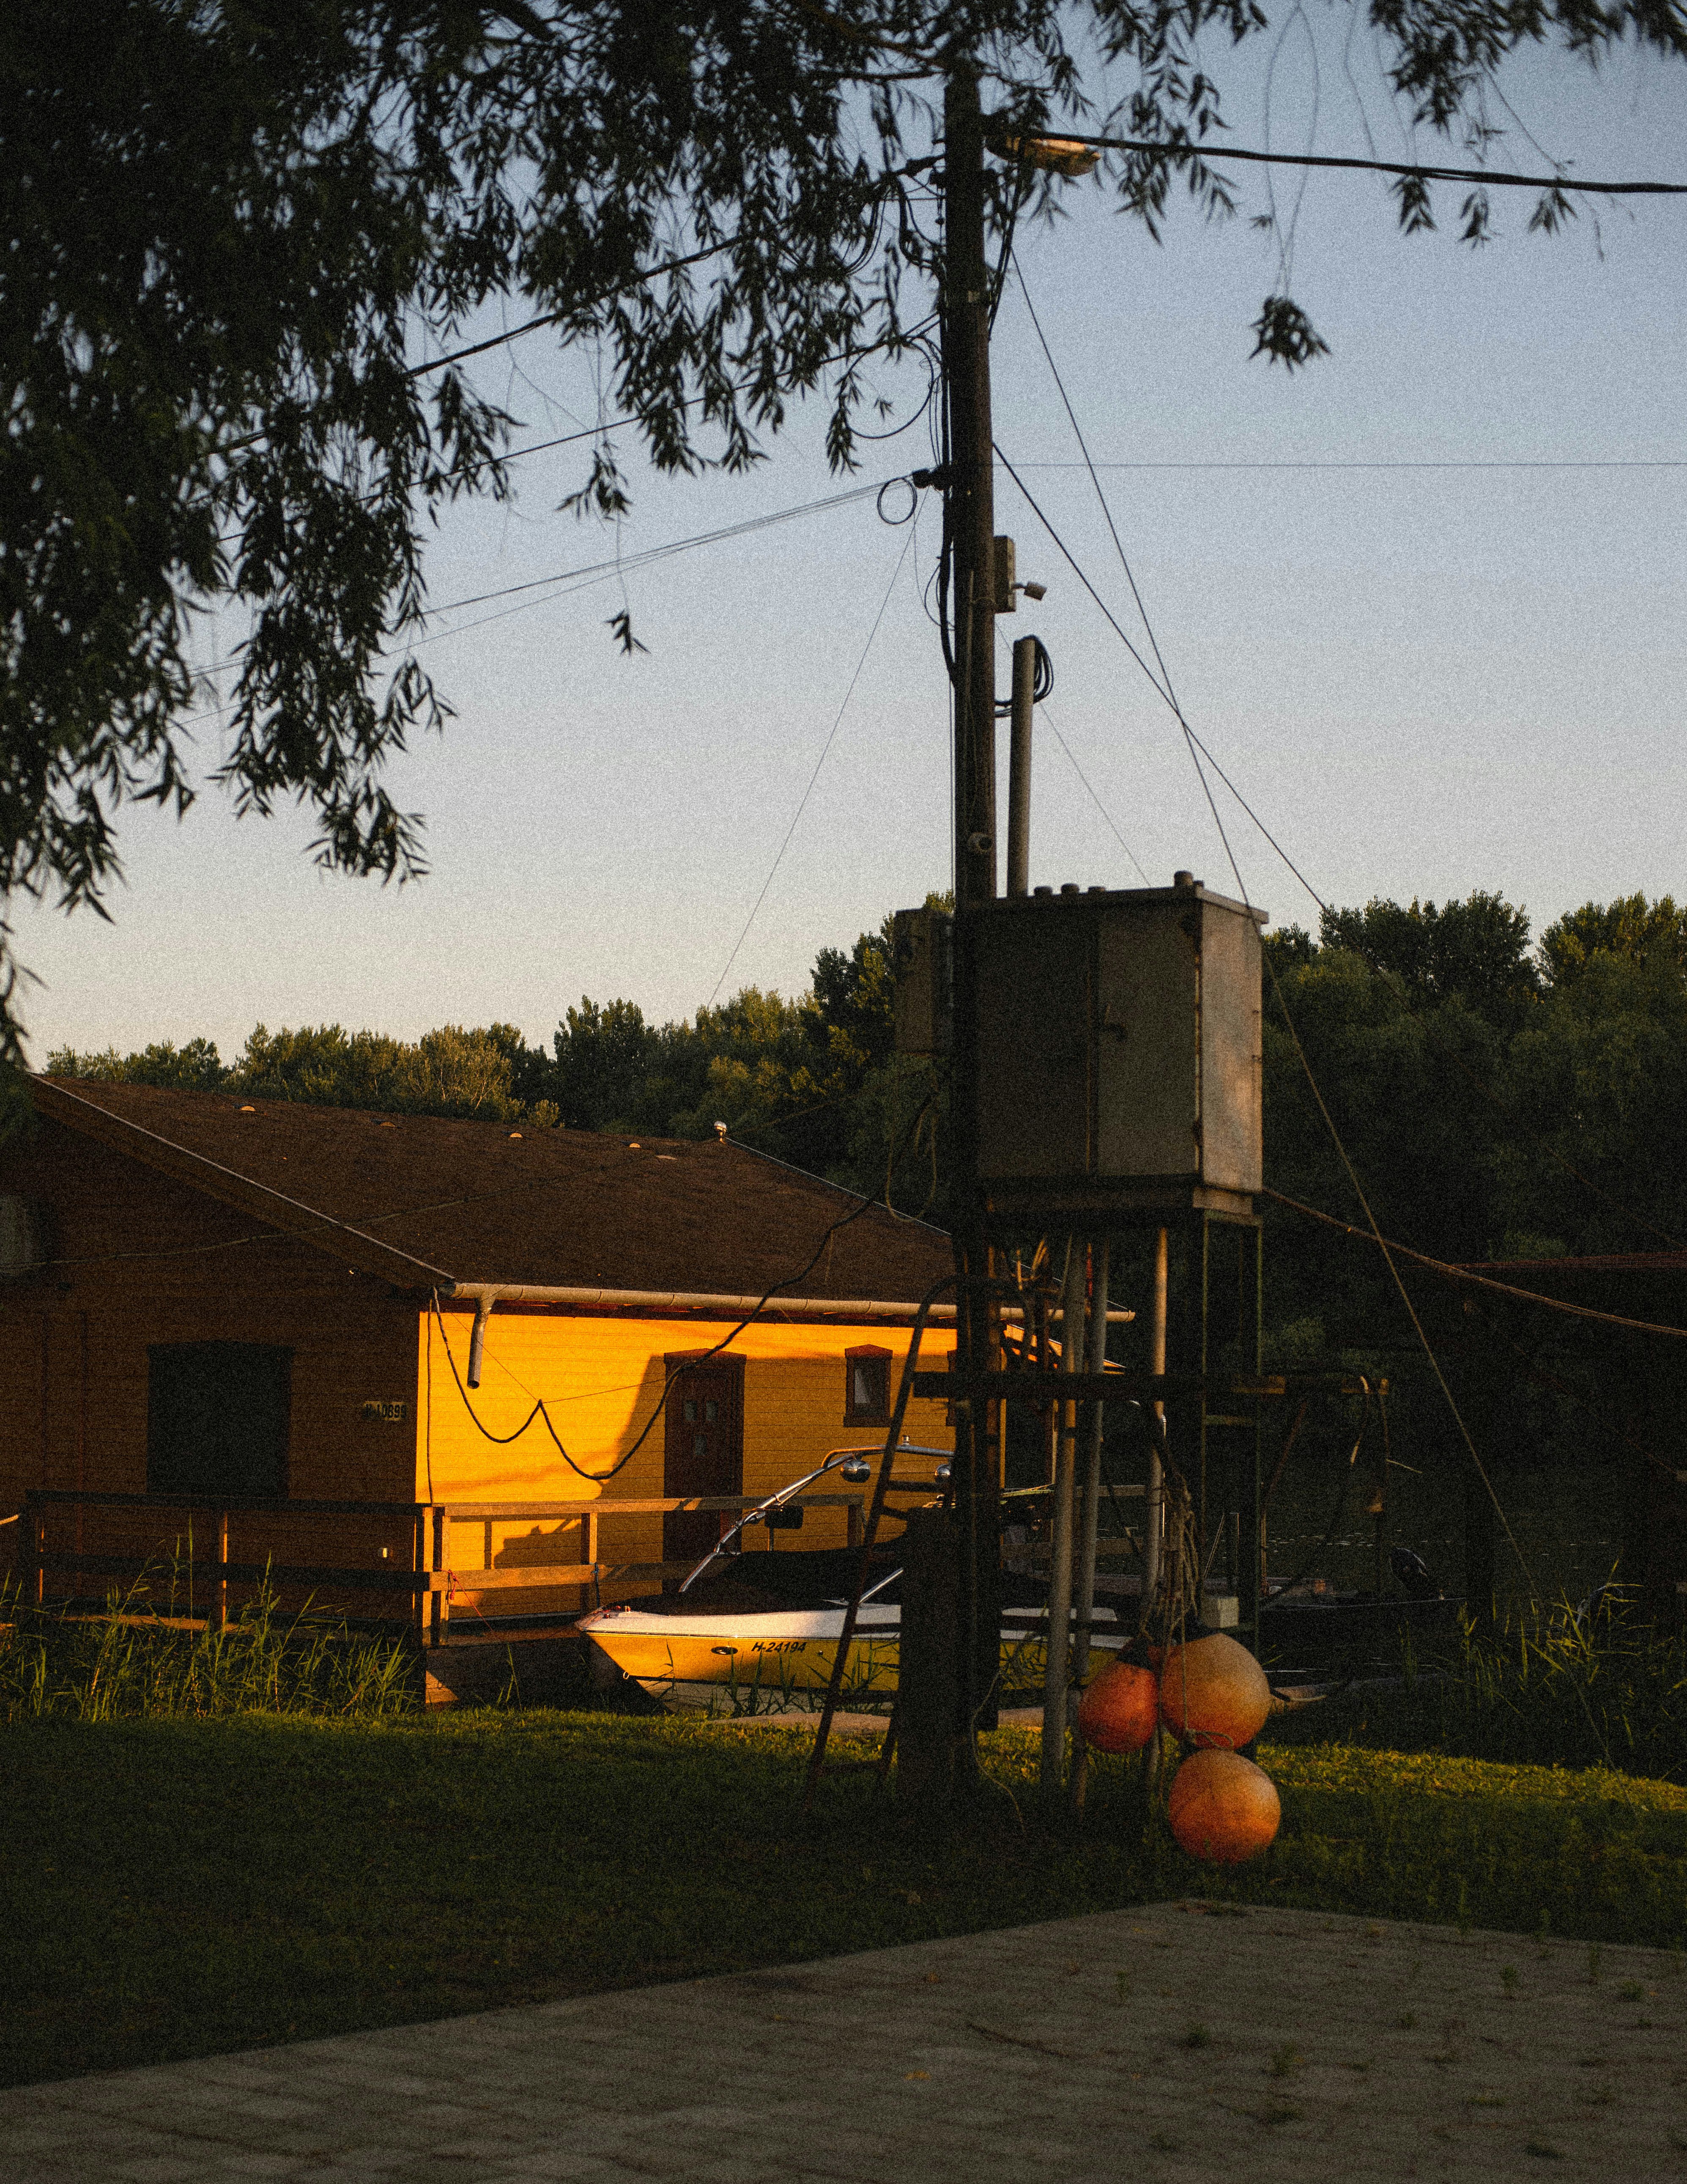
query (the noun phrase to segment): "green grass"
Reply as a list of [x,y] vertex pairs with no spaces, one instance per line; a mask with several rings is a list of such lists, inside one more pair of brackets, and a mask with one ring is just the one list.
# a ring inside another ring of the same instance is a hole
[[103,1614],[80,1613],[57,1602],[37,1607],[10,1586],[0,1586],[0,1723],[57,1718],[95,1722],[131,1717],[204,1717],[258,1711],[364,1719],[420,1712],[420,1679],[415,1656],[401,1641],[354,1634],[335,1618],[281,1611],[273,1589],[265,1584],[224,1624],[189,1620],[181,1611],[192,1598],[191,1564],[155,1572],[157,1589],[145,1579],[109,1597]]
[[1624,1778],[1338,1747],[1267,1747],[1285,1806],[1283,1835],[1265,1859],[1228,1877],[1186,1861],[1133,1800],[1123,1763],[1095,1764],[1084,1826],[1035,1820],[1036,1737],[1010,1730],[984,1741],[991,1786],[978,1824],[945,1843],[910,1838],[861,1776],[827,1782],[815,1819],[796,1814],[807,1730],[488,1709],[370,1724],[252,1714],[208,1719],[23,1721],[0,1733],[0,1894],[11,1999],[0,2034],[0,2081],[19,2081],[451,2014],[511,2002],[781,1963],[1194,1893],[1540,1931],[1678,1946],[1687,1933],[1687,1791]]

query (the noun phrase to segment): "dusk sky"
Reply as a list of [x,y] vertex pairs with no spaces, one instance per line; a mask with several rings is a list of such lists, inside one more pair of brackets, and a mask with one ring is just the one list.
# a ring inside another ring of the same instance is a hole
[[[1067,220],[1021,232],[1019,259],[1103,481],[1186,715],[1314,886],[1333,903],[1500,889],[1542,926],[1568,906],[1634,890],[1684,893],[1683,691],[1687,655],[1687,198],[1595,201],[1556,240],[1524,233],[1532,197],[1499,193],[1499,241],[1475,254],[1456,243],[1458,189],[1437,189],[1438,236],[1400,237],[1380,177],[1317,173],[1305,181],[1292,284],[1333,354],[1292,377],[1248,356],[1277,250],[1245,217],[1265,207],[1263,171],[1236,167],[1244,217],[1208,226],[1180,200],[1159,248],[1091,181],[1066,190]],[[402,890],[320,876],[301,821],[237,823],[213,789],[181,826],[144,811],[120,822],[129,883],[110,898],[114,922],[19,911],[18,951],[44,983],[22,998],[34,1053],[209,1034],[230,1058],[253,1025],[335,1022],[412,1036],[437,1023],[512,1021],[537,1041],[583,993],[675,1017],[748,983],[800,989],[816,956],[949,881],[949,761],[942,660],[921,601],[938,539],[938,508],[927,495],[914,531],[881,521],[871,497],[627,572],[625,595],[646,655],[623,660],[608,631],[622,582],[440,615],[425,657],[459,716],[392,773],[399,800],[428,816],[431,877]],[[1228,893],[1229,872],[1178,727],[1003,474],[997,520],[1049,596],[1000,626],[1044,638],[1057,672],[1036,758],[1033,878],[1135,886],[1185,866]],[[1563,61],[1534,61],[1506,78],[1512,104],[1545,150],[1584,176],[1684,181],[1680,71],[1629,61],[1597,79]],[[1141,640],[1122,572],[1017,289],[1009,286],[994,345],[996,435],[1132,638]],[[517,463],[518,505],[455,510],[437,536],[430,585],[439,604],[605,560],[615,535],[554,511],[586,467],[581,447]],[[624,555],[901,474],[929,460],[924,426],[864,449],[858,480],[829,476],[815,402],[752,477],[638,482]],[[541,334],[486,359],[482,382],[523,420],[517,443],[570,432],[599,415],[590,357],[558,354]],[[1359,103],[1334,52],[1323,54],[1316,129],[1307,53],[1287,46],[1272,88],[1272,144],[1364,153]],[[1317,905],[1221,792],[1250,895],[1279,920],[1316,923]],[[1380,157],[1410,156],[1368,74],[1352,64]],[[1267,142],[1259,66],[1229,109],[1237,143]],[[1495,164],[1542,172],[1543,155],[1505,114]],[[834,725],[837,733],[754,922],[732,953]],[[924,390],[913,365],[882,382],[905,417]],[[204,624],[208,661],[235,632]],[[218,724],[198,728],[208,771]],[[1417,157],[1460,156],[1422,136]],[[1279,206],[1301,186],[1280,170]]]

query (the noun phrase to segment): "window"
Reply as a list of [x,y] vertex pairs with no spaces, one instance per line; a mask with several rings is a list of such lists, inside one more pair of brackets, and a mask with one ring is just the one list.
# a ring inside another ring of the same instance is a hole
[[892,1353],[887,1349],[869,1346],[849,1349],[845,1353],[846,1379],[844,1422],[845,1426],[888,1425],[890,1421],[890,1368]]
[[148,1492],[199,1496],[215,1502],[277,1499],[286,1496],[292,1351],[285,1346],[211,1341],[148,1346]]

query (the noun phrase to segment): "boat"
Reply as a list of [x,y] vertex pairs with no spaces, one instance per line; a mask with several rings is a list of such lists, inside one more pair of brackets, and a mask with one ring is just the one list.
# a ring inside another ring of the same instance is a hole
[[1420,1555],[1399,1544],[1389,1551],[1399,1593],[1269,1585],[1260,1614],[1260,1653],[1272,1674],[1315,1673],[1372,1667],[1398,1672],[1408,1645],[1418,1657],[1456,1641],[1465,1606],[1463,1596],[1443,1593]]
[[[832,1471],[850,1483],[865,1484],[882,1449],[841,1449],[743,1515],[671,1594],[603,1607],[582,1617],[576,1626],[622,1673],[660,1696],[693,1687],[721,1686],[780,1696],[824,1691],[830,1682],[861,1558],[859,1547],[773,1550],[778,1511]],[[1400,1546],[1390,1552],[1398,1596],[1269,1585],[1261,1608],[1259,1653],[1274,1678],[1348,1672],[1367,1665],[1398,1669],[1405,1643],[1420,1652],[1456,1636],[1463,1599],[1441,1593],[1419,1556]],[[892,1698],[898,1689],[902,1565],[895,1541],[874,1546],[840,1687],[845,1705]],[[1001,1576],[999,1697],[1041,1696],[1046,1659],[1048,1580],[1015,1567],[1022,1539],[1009,1546]],[[1118,1652],[1134,1635],[1139,1608],[1139,1580],[1124,1576],[1098,1595],[1092,1612],[1091,1653]],[[1218,1578],[1205,1580],[1203,1624],[1208,1630],[1233,1627],[1239,1604]],[[898,1454],[938,1457],[934,1499],[946,1488],[949,1452],[903,1442]],[[765,1527],[771,1551],[745,1552],[743,1535]],[[1036,1487],[1011,1496],[1016,1503],[1048,1490]]]
[[[670,1595],[603,1607],[581,1618],[576,1627],[623,1673],[658,1695],[690,1685],[726,1685],[780,1695],[825,1690],[831,1680],[862,1556],[858,1547],[745,1552],[743,1534],[764,1526],[771,1547],[777,1529],[769,1519],[816,1480],[834,1471],[853,1483],[864,1483],[882,1451],[876,1447],[832,1451],[821,1465],[745,1513]],[[895,1541],[874,1546],[849,1646],[841,1690],[845,1704],[894,1696],[897,1688],[903,1566]],[[1046,1655],[1047,1584],[1033,1577],[1005,1569],[1000,1632],[1001,1693],[1041,1691]],[[1091,1648],[1116,1652],[1132,1633],[1110,1603],[1096,1602]],[[949,1452],[903,1442],[897,1454],[939,1457],[934,1500],[947,1485]]]

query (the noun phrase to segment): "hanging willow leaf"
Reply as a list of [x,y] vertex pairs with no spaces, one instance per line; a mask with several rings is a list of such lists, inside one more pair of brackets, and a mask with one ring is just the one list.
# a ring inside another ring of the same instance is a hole
[[[975,59],[1005,135],[1056,124],[1166,148],[1109,157],[1116,202],[1158,235],[1174,182],[1211,217],[1231,212],[1220,79],[1202,50],[1270,35],[1282,14],[1255,1],[864,0],[81,0],[8,10],[0,62],[0,388],[8,432],[0,476],[0,894],[96,908],[120,872],[117,818],[131,800],[186,811],[207,774],[254,816],[297,802],[317,821],[315,855],[337,869],[403,880],[421,871],[420,817],[398,811],[380,784],[387,761],[450,712],[408,649],[426,623],[425,546],[439,511],[459,495],[507,495],[509,417],[454,352],[495,313],[596,358],[603,415],[624,417],[640,460],[683,476],[751,467],[805,394],[825,391],[830,460],[855,462],[860,407],[887,398],[861,363],[902,357],[931,320],[939,254],[930,197],[944,70]],[[1393,85],[1426,127],[1478,137],[1492,70],[1523,42],[1593,60],[1627,42],[1687,56],[1687,21],[1656,1],[1372,0],[1367,14]],[[1261,311],[1254,353],[1293,370],[1328,352],[1301,308],[1279,293]],[[1053,217],[1066,183],[989,162],[992,248],[1023,194],[1023,218]],[[565,504],[599,518],[626,513],[628,470],[599,437]],[[195,667],[194,621],[214,609],[237,642],[214,677]],[[17,1051],[10,931],[0,922],[0,1053]],[[1105,106],[1093,63],[1098,53],[1127,86]],[[1401,190],[1402,225],[1428,226],[1428,199]],[[1532,224],[1551,233],[1570,211],[1554,190]]]

